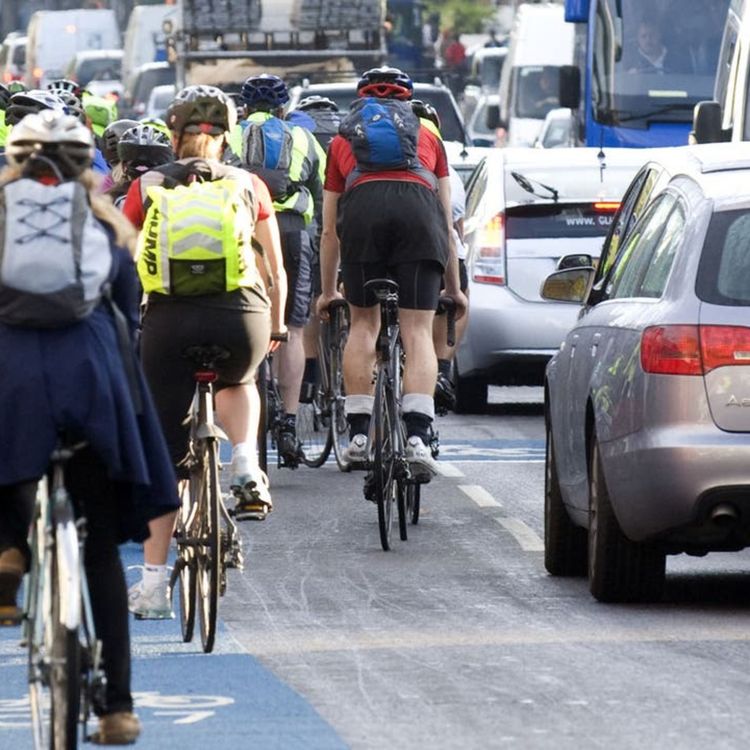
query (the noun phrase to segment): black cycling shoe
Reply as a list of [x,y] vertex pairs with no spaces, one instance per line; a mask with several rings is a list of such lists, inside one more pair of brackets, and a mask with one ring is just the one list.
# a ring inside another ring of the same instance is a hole
[[448,376],[442,373],[438,373],[434,396],[436,411],[441,415],[447,412],[455,409],[456,401],[456,396],[455,387]]
[[280,466],[295,469],[300,465],[300,445],[297,440],[296,432],[293,430],[282,428],[279,433],[277,447]]

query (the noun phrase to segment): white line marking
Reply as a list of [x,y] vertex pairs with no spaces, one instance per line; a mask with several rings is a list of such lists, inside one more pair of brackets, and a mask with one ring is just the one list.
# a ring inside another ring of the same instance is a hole
[[523,551],[536,552],[544,551],[544,544],[541,538],[526,524],[521,520],[516,518],[496,517],[495,520],[514,536]]
[[493,497],[486,489],[479,485],[459,485],[458,488],[480,507],[492,507],[501,508],[502,504]]
[[443,462],[439,461],[437,465],[439,474],[446,477],[461,477],[465,476],[463,472],[457,467],[451,463]]

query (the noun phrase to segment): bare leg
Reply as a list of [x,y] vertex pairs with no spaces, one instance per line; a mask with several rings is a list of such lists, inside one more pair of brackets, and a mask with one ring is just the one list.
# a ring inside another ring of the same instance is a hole
[[242,443],[247,444],[248,453],[253,456],[257,455],[257,436],[260,413],[260,402],[257,385],[254,383],[223,388],[215,396],[217,417],[233,446]]
[[285,411],[290,414],[296,414],[299,403],[299,399],[305,363],[305,350],[303,340],[303,328],[288,326],[289,340],[279,348],[273,359],[275,373],[278,380]]
[[144,561],[146,565],[159,566],[166,565],[173,531],[174,522],[178,512],[174,511],[149,521],[149,528],[150,534],[149,538],[144,541]]
[[434,315],[434,311],[400,309],[399,313],[401,328],[401,335],[406,359],[403,388],[403,393],[429,394],[431,398],[434,391],[437,375],[437,360],[432,335],[432,328]]
[[347,395],[370,395],[374,392],[373,381],[373,373],[375,362],[375,345],[380,325],[379,306],[363,308],[350,305],[350,329],[343,357],[343,365],[345,386]]

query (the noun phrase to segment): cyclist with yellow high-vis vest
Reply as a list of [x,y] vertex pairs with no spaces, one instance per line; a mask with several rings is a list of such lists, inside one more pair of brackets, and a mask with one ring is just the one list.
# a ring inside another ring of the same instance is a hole
[[325,155],[316,139],[307,129],[284,121],[284,108],[290,99],[284,80],[270,73],[249,77],[242,86],[240,97],[247,109],[247,118],[243,124],[241,157],[242,166],[262,179],[269,188],[278,220],[285,268],[289,282],[285,319],[289,332],[289,340],[280,349],[274,360],[285,412],[280,431],[278,448],[284,465],[294,468],[299,464],[299,447],[296,434],[296,417],[305,365],[303,330],[309,316],[312,290],[313,245],[309,231],[311,223],[321,210],[325,161]]

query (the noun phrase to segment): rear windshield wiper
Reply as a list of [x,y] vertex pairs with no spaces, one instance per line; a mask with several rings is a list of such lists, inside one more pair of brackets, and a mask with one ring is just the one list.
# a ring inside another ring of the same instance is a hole
[[[518,172],[512,171],[511,175],[520,187],[534,196],[545,199],[550,199],[557,203],[559,196],[559,191],[553,187],[549,186],[531,178],[528,178]],[[535,185],[548,192],[546,195],[538,192],[533,185]]]
[[636,113],[624,110],[613,110],[608,114],[613,124],[622,123],[639,120],[652,120],[652,119],[677,112],[692,112],[695,104],[689,103],[672,103],[661,107]]

